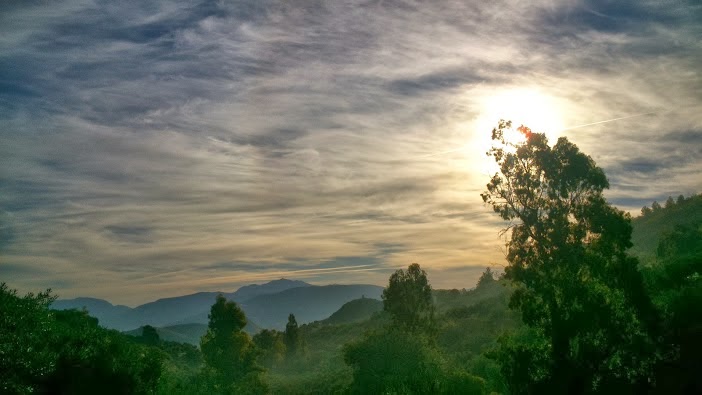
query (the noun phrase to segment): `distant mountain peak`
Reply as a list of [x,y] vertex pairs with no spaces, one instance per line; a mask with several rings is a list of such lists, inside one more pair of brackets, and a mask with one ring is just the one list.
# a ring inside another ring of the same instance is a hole
[[293,284],[297,286],[310,286],[311,284],[305,282],[300,280],[292,280],[284,278],[279,278],[281,279],[274,280],[261,284],[251,284],[243,286],[240,288],[255,287],[259,287],[276,285],[285,284]]
[[263,284],[253,284],[240,287],[239,289],[230,295],[231,299],[240,302],[242,302],[258,296],[281,292],[289,289],[303,287],[308,287],[312,285],[300,280],[291,280],[283,278],[277,280],[273,280]]

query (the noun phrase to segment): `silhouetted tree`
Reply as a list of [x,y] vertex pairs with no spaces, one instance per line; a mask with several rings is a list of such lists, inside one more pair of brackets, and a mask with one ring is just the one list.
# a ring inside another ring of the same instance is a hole
[[679,205],[684,203],[685,202],[685,198],[682,194],[678,196],[676,204],[677,203]]
[[656,201],[654,201],[651,206],[652,211],[655,212],[660,211],[662,208],[660,204]]
[[384,310],[391,314],[393,323],[398,328],[411,330],[431,330],[434,326],[434,307],[431,288],[425,271],[421,269],[419,264],[413,263],[405,270],[400,269],[391,275],[388,286],[384,290],[382,296],[384,303]]
[[665,207],[666,209],[670,209],[674,207],[675,206],[675,202],[672,196],[669,196],[665,203]]
[[644,216],[650,215],[652,212],[651,208],[650,208],[647,206],[643,206],[641,210],[641,215]]
[[[532,329],[531,346],[516,345],[503,348],[503,371],[512,385],[512,393],[565,393],[574,394],[597,391],[625,393],[640,390],[636,385],[645,385],[655,361],[649,331],[656,321],[654,311],[645,291],[637,260],[628,256],[625,251],[630,247],[631,228],[629,216],[609,205],[601,193],[609,185],[603,171],[587,156],[562,136],[552,148],[543,134],[535,133],[523,126],[517,129],[526,136],[526,141],[516,144],[505,141],[504,132],[512,126],[510,122],[501,121],[491,134],[495,145],[488,153],[498,164],[500,171],[492,177],[481,197],[509,224],[505,231],[510,230],[505,277],[516,286],[509,305],[521,311],[523,321]],[[521,377],[519,385],[512,378]]]
[[247,321],[244,313],[235,302],[227,301],[224,296],[220,294],[211,308],[207,333],[201,338],[201,348],[204,360],[207,365],[211,370],[213,378],[213,391],[220,393],[265,393],[267,389],[262,380],[263,369],[256,362],[256,353],[255,346],[249,335],[243,331]]
[[153,326],[149,325],[145,325],[142,329],[142,338],[145,344],[152,345],[157,345],[160,341],[160,337],[157,331]]
[[478,288],[486,286],[495,282],[494,274],[492,270],[491,270],[488,266],[479,279],[477,283]]
[[290,314],[286,326],[284,336],[284,341],[288,356],[292,357],[296,356],[300,348],[300,335],[297,321],[294,314]]

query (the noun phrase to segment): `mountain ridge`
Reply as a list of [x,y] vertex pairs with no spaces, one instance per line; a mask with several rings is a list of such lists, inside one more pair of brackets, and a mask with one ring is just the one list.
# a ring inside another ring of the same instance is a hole
[[108,301],[102,299],[86,297],[58,300],[52,304],[52,309],[86,308],[91,315],[97,318],[102,326],[123,331],[128,331],[147,325],[163,328],[168,326],[207,323],[209,311],[218,294],[239,304],[255,327],[282,329],[290,313],[295,314],[300,324],[327,318],[345,303],[363,296],[379,299],[383,288],[378,286],[366,284],[329,285],[321,286],[313,285],[297,280],[281,279],[262,284],[255,284],[244,286],[233,292],[198,292],[191,294],[158,299],[132,308],[120,305],[113,305]]

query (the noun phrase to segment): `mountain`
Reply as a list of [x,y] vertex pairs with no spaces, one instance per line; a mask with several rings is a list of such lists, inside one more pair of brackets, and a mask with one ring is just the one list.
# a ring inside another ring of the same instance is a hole
[[[370,285],[342,285],[316,286],[300,281],[281,279],[264,284],[244,286],[235,292],[222,294],[228,299],[236,301],[241,306],[250,322],[250,328],[260,328],[255,323],[264,328],[283,328],[290,313],[294,313],[300,324],[327,318],[345,303],[363,296],[379,298],[383,288]],[[102,326],[123,331],[148,325],[161,328],[177,325],[194,324],[207,324],[209,311],[219,292],[201,292],[193,294],[161,299],[132,308],[125,306],[115,306],[104,300],[91,298],[80,298],[68,300],[58,300],[51,306],[55,309],[86,308],[92,316],[97,317]]]
[[284,329],[289,314],[294,314],[298,324],[321,320],[328,317],[349,301],[364,297],[380,299],[383,287],[372,285],[329,285],[325,286],[313,286],[293,288],[278,293],[258,296],[242,303],[242,308],[248,317],[265,328]]
[[130,319],[127,315],[132,310],[130,307],[121,305],[113,305],[107,301],[101,299],[85,297],[79,297],[79,298],[59,300],[54,301],[51,305],[51,308],[56,310],[75,309],[86,309],[93,317],[98,318],[99,322],[105,327],[119,329],[133,328],[137,322]]
[[231,300],[242,302],[261,295],[277,293],[293,288],[312,286],[304,281],[295,280],[279,279],[263,284],[254,284],[241,287],[236,291],[229,295],[225,295]]
[[[210,308],[215,302],[217,295],[221,292],[200,292],[198,293],[176,297],[159,299],[155,301],[138,306],[132,310],[131,315],[134,320],[157,327],[161,327],[171,325],[181,321],[184,318],[204,312],[209,313]],[[207,323],[206,313],[204,322],[198,321],[182,322],[187,323],[195,322],[198,323]]]
[[321,323],[331,325],[336,325],[364,321],[371,318],[375,312],[383,311],[383,302],[380,300],[369,298],[362,298],[360,299],[356,299],[346,303],[329,317],[321,321]]

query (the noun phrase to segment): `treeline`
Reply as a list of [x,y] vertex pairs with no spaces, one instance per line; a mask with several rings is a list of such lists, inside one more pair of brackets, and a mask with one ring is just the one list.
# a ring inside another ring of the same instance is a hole
[[[472,388],[479,393],[505,387],[499,381],[482,379],[471,372],[476,365],[483,374],[487,366],[483,353],[496,338],[495,324],[502,329],[515,326],[517,320],[507,311],[505,287],[496,280],[488,269],[475,290],[431,290],[426,274],[417,264],[405,270],[400,270],[392,276],[384,296],[384,310],[374,314],[370,319],[349,324],[332,325],[319,322],[298,326],[294,315],[290,315],[284,331],[262,330],[252,337],[243,331],[247,319],[238,305],[220,296],[211,308],[207,334],[202,338],[200,347],[161,340],[156,329],[148,325],[143,328],[141,336],[131,336],[101,327],[86,311],[49,309],[54,297],[49,292],[20,296],[3,283],[0,289],[2,316],[0,325],[0,393],[15,394],[46,393],[73,394],[232,394],[299,393],[369,393],[394,391],[400,393],[453,393],[459,388]],[[499,375],[498,367],[491,361],[488,368],[492,376]]]
[[691,214],[696,212],[695,208],[699,208],[700,201],[702,201],[702,195],[694,195],[687,197],[680,195],[675,199],[671,196],[668,197],[663,206],[656,201],[653,201],[650,208],[647,206],[643,206],[641,210],[641,216],[645,218],[654,214],[655,213],[664,213],[668,215],[676,211],[686,211],[690,209]]

